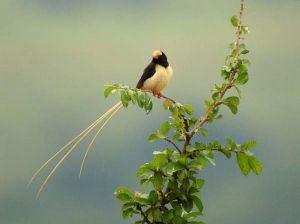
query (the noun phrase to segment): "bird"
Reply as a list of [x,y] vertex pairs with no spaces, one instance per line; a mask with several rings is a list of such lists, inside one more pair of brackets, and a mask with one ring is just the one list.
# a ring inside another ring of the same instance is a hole
[[[60,166],[70,155],[81,141],[86,138],[89,133],[93,130],[100,124],[101,124],[94,136],[87,147],[81,163],[79,174],[79,178],[81,176],[86,158],[92,147],[97,137],[101,131],[109,121],[123,106],[121,100],[109,109],[79,134],[56,152],[47,160],[43,164],[33,175],[29,181],[28,186],[33,182],[41,171],[54,159],[58,156],[65,150],[69,147],[68,151],[67,151],[55,165],[42,183],[38,191],[36,199],[40,194],[47,184],[50,179],[55,173]],[[167,87],[173,75],[173,70],[168,61],[166,54],[161,50],[155,50],[152,54],[152,58],[150,63],[146,67],[143,72],[139,80],[136,85],[136,89],[152,92],[153,96],[158,98],[163,97],[168,98],[163,95],[162,90]],[[101,125],[102,120],[103,122]]]
[[143,73],[141,77],[136,86],[137,89],[152,91],[153,95],[159,97],[164,96],[161,92],[169,83],[173,75],[173,70],[171,66],[169,65],[166,54],[160,50],[157,50],[153,52],[152,56],[152,60],[149,65],[145,68]]

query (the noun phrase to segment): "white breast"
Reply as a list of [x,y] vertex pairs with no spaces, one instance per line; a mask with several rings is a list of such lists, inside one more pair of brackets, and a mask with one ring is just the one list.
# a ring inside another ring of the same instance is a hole
[[157,93],[161,92],[169,83],[172,77],[173,73],[173,70],[170,65],[166,68],[160,65],[156,65],[156,73],[150,78],[145,81],[143,87],[144,90],[150,90]]

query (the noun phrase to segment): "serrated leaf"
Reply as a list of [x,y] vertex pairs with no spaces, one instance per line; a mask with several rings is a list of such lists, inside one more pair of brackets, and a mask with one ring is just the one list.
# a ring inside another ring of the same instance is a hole
[[250,170],[250,166],[248,160],[248,156],[241,152],[237,152],[236,157],[237,155],[237,162],[240,168],[240,169],[245,176],[248,175],[248,174]]

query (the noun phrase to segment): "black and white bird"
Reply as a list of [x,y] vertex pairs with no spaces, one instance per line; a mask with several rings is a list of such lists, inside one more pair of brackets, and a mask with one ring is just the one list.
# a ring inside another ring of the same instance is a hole
[[[59,160],[53,168],[45,179],[38,191],[37,198],[48,182],[50,178],[54,175],[56,171],[59,167],[70,155],[79,143],[95,128],[103,121],[103,122],[92,139],[88,146],[83,158],[80,169],[79,178],[83,169],[84,163],[91,148],[96,138],[100,132],[108,122],[116,113],[122,106],[121,100],[108,110],[88,127],[79,134],[60,149],[51,157],[37,170],[29,181],[29,186],[43,169],[48,164],[65,150],[69,147],[67,151]],[[149,65],[145,68],[143,73],[141,77],[136,86],[137,89],[139,89],[152,92],[154,96],[159,97],[157,98],[164,96],[161,91],[168,85],[173,75],[173,68],[169,65],[166,54],[160,50],[155,50],[152,55],[152,59]]]
[[165,53],[160,50],[157,50],[153,52],[152,56],[152,60],[150,64],[145,68],[143,74],[135,87],[139,89],[152,91],[153,95],[160,97],[162,95],[161,91],[168,85],[173,75],[173,70],[171,66],[169,64],[166,56]]

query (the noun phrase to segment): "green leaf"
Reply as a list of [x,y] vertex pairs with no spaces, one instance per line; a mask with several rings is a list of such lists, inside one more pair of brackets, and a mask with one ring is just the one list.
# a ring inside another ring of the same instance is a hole
[[184,200],[182,203],[182,205],[185,211],[189,213],[192,209],[193,207],[193,200]]
[[241,171],[245,176],[249,174],[250,168],[248,160],[248,156],[241,152],[237,152],[236,157],[237,155],[237,162],[239,166]]
[[191,160],[193,161],[189,162],[188,167],[191,168],[198,170],[202,170],[205,166],[205,164],[203,164],[201,160],[197,159],[195,160]]
[[153,221],[157,222],[161,222],[162,220],[162,214],[160,210],[158,209],[160,208],[156,208],[152,210]]
[[150,142],[153,142],[157,140],[158,139],[158,135],[157,137],[156,133],[152,133],[148,138],[149,143]]
[[233,43],[230,43],[228,47],[231,49],[235,49],[236,47],[236,42],[231,42]]
[[121,96],[121,100],[124,107],[128,107],[130,99],[130,97],[126,91],[124,90],[120,92]]
[[[192,212],[185,214],[184,213],[184,218],[189,219],[196,218],[202,215],[202,213],[193,211]],[[190,221],[189,224],[191,223]]]
[[248,158],[249,164],[252,170],[256,175],[260,174],[263,168],[263,167],[262,163],[253,156],[249,156]]
[[229,147],[230,147],[231,150],[233,150],[237,149],[237,145],[234,140],[230,137],[226,136],[225,138],[227,142]]
[[237,106],[238,106],[240,102],[238,97],[236,96],[232,96],[230,97],[229,97],[223,100],[223,103],[230,109],[233,114],[236,114],[238,110]]
[[187,114],[191,115],[192,113],[193,115],[194,109],[191,105],[185,104],[182,105],[182,106]]
[[164,110],[165,108],[166,110],[170,108],[170,107],[173,103],[169,100],[165,100],[163,103]]
[[136,224],[144,224],[144,220],[139,220],[134,223]]
[[207,130],[203,128],[200,129],[202,135],[205,136],[209,135],[208,134],[208,130]]
[[249,77],[248,76],[248,72],[246,71],[242,72],[239,72],[236,80],[235,81],[236,84],[242,85],[248,82]]
[[250,30],[248,26],[241,26],[241,31],[245,34],[251,33],[250,32]]
[[149,195],[144,193],[144,194],[135,195],[135,201],[142,205],[148,205],[150,203],[149,199]]
[[253,140],[249,141],[248,141],[244,143],[241,145],[241,149],[244,151],[248,150],[248,149],[256,146],[257,144],[257,142]]
[[124,187],[118,187],[115,192],[116,197],[120,200],[124,202],[125,202],[129,201],[133,199],[133,194],[128,188]]
[[152,164],[154,168],[158,169],[163,167],[167,162],[167,155],[162,152],[155,151],[153,154],[154,154],[154,158],[152,162],[150,163]]
[[230,76],[230,72],[223,69],[221,71],[221,76],[222,76],[226,79],[228,79]]
[[122,216],[124,219],[131,218],[134,212],[134,209],[133,208],[129,208],[127,209],[122,211]]
[[146,163],[142,165],[138,168],[137,172],[137,176],[144,178],[142,177],[148,177],[148,174],[151,170],[151,165],[148,163]]
[[244,54],[248,54],[250,51],[246,49],[243,50],[239,53]]
[[160,133],[163,135],[165,135],[169,132],[170,128],[170,123],[167,121],[166,121],[162,123],[160,127]]
[[193,201],[197,208],[198,208],[199,212],[201,212],[202,214],[203,209],[203,205],[201,200],[196,196],[192,196]]
[[150,113],[151,109],[152,111],[153,105],[153,104],[151,100],[147,102],[144,107],[147,114]]
[[246,49],[246,47],[245,43],[241,43],[240,45],[240,49]]
[[232,16],[230,20],[232,25],[235,27],[239,26],[238,25],[238,20],[237,16]]
[[156,191],[152,190],[149,194],[149,200],[151,204],[152,205],[156,205],[154,204],[158,203],[159,199],[159,196]]
[[186,151],[189,152],[194,152],[196,149],[194,146],[190,145],[189,144],[186,148]]
[[228,148],[224,148],[220,150],[227,158],[231,158],[231,154],[230,150],[226,149]]
[[202,188],[203,184],[204,186],[205,180],[203,179],[197,179],[196,181],[196,185],[198,188]]
[[107,98],[112,92],[115,88],[114,86],[109,85],[105,88],[104,93],[105,98]]
[[172,162],[171,163],[167,163],[166,170],[166,172],[168,175],[172,175],[173,173],[178,171],[184,169],[184,166],[178,163]]
[[161,173],[155,173],[151,179],[151,183],[152,182],[154,187],[157,191],[161,191],[163,187],[164,183],[164,181]]
[[140,108],[144,108],[145,102],[145,93],[144,93],[140,91],[138,91],[137,94],[137,102]]

